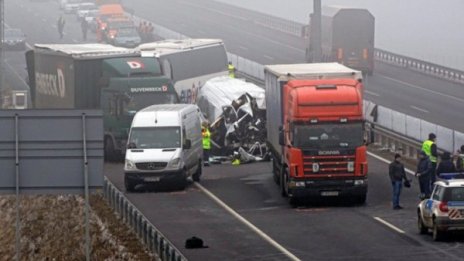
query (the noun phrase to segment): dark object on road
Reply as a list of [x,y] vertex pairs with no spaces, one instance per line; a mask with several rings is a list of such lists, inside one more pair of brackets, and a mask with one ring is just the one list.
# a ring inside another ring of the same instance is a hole
[[203,240],[200,238],[194,236],[186,240],[185,244],[185,248],[190,249],[207,248],[209,247],[207,246],[205,246]]
[[411,187],[411,183],[410,180],[405,179],[403,184],[405,184],[403,185],[407,188],[410,188]]

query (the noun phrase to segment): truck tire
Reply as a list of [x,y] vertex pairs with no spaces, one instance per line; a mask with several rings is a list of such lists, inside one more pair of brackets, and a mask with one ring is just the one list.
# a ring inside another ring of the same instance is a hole
[[202,174],[202,162],[200,161],[198,165],[197,171],[192,175],[192,177],[193,181],[198,182],[200,181],[200,177]]
[[135,191],[135,187],[137,184],[129,179],[125,174],[124,178],[124,182],[126,191],[129,192],[133,192]]
[[287,168],[283,168],[285,169],[281,172],[280,181],[280,185],[281,193],[282,197],[288,197],[288,186],[287,181],[288,177]]
[[112,162],[116,161],[116,154],[115,152],[113,140],[109,137],[108,136],[105,140],[104,145],[104,150],[105,154],[104,155],[106,160],[110,162]]
[[418,225],[418,229],[420,234],[426,234],[428,231],[428,229],[423,222],[422,218],[421,217],[420,211],[418,211],[417,216]]
[[276,162],[276,161],[273,157],[272,163],[272,167],[273,179],[276,184],[279,185],[279,177],[278,172],[279,174],[278,168]]

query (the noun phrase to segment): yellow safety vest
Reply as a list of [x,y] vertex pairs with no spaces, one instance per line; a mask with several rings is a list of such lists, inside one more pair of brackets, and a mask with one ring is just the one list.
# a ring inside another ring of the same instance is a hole
[[428,157],[429,155],[430,161],[435,163],[437,162],[437,158],[431,154],[431,148],[434,143],[434,142],[430,140],[427,140],[423,142],[422,146],[422,150]]
[[209,129],[204,129],[206,130],[202,130],[202,137],[203,149],[207,149],[207,150],[211,149],[210,133]]
[[231,64],[228,65],[229,77],[231,78],[235,78],[235,67]]

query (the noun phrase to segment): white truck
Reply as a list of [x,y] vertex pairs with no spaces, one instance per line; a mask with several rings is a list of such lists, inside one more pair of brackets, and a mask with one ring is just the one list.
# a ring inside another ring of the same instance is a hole
[[153,105],[139,111],[135,116],[132,122],[127,146],[124,169],[125,173],[125,186],[127,191],[133,191],[138,183],[159,183],[166,184],[170,183],[181,189],[185,189],[188,177],[192,177],[193,181],[199,181],[202,171],[202,142],[200,112],[199,108],[195,105],[189,104],[164,104],[162,105]]

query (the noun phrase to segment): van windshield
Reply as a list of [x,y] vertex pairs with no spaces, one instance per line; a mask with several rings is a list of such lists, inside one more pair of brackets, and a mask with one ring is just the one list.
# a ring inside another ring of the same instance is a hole
[[181,148],[181,136],[180,127],[139,127],[137,128],[132,128],[130,134],[129,141],[130,148],[147,149],[172,148]]

